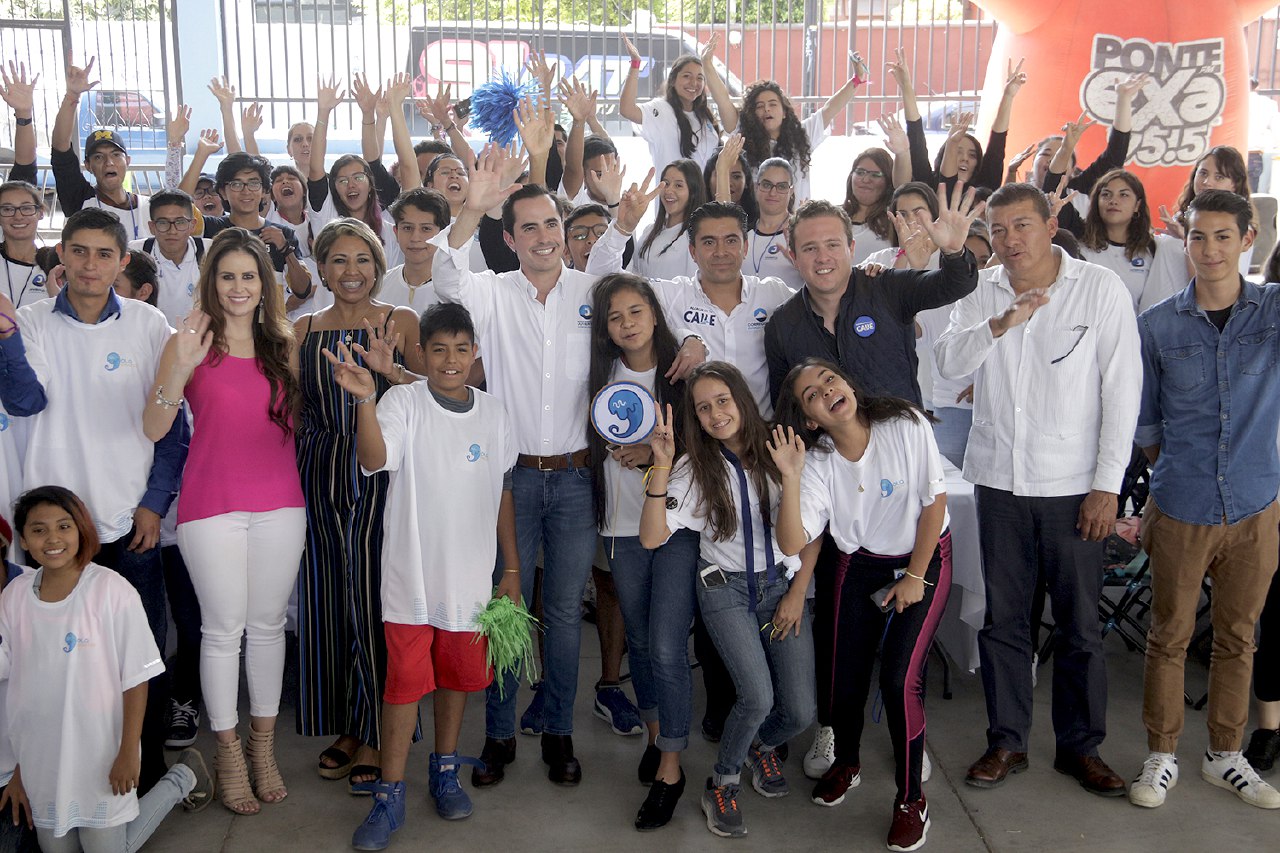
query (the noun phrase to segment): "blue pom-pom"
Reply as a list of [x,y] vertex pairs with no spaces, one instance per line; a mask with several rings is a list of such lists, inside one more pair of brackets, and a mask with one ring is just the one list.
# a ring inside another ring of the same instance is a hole
[[511,114],[526,96],[540,94],[541,88],[536,80],[531,79],[522,84],[504,70],[500,70],[498,77],[475,88],[471,96],[471,115],[470,126],[484,132],[492,142],[505,146],[516,137],[518,130]]

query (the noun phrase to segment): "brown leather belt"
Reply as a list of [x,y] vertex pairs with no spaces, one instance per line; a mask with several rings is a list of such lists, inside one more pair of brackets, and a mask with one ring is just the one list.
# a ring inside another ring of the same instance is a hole
[[546,456],[519,454],[517,464],[521,467],[531,468],[541,471],[561,471],[573,468],[584,468],[590,466],[589,451],[586,447],[570,454],[565,454]]

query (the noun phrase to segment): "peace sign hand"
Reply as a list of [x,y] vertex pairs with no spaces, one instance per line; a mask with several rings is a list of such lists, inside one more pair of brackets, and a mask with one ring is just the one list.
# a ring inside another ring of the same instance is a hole
[[345,343],[338,342],[339,355],[336,355],[327,348],[322,349],[322,353],[332,366],[335,383],[357,399],[362,399],[376,392],[376,383],[370,371],[356,363],[350,349]]
[[651,167],[640,187],[633,183],[627,191],[623,193],[618,210],[617,227],[624,232],[633,233],[649,206],[659,193],[661,184],[657,185],[650,191],[649,186],[655,175],[654,169]]
[[1004,90],[1004,97],[1011,99],[1016,96],[1018,92],[1027,81],[1027,74],[1021,70],[1026,59],[1021,57],[1015,68],[1011,58],[1008,62],[1008,74]]
[[665,417],[662,407],[657,409],[655,426],[649,442],[653,452],[653,466],[671,467],[675,454],[674,421],[672,406],[668,403],[665,407]]
[[359,344],[354,344],[351,349],[363,359],[366,366],[372,371],[389,377],[397,367],[394,360],[396,351],[402,346],[403,334],[395,333],[395,320],[386,320],[385,331],[365,318],[364,324],[368,337],[369,345],[367,349]]
[[1057,217],[1058,214],[1065,205],[1073,200],[1079,193],[1073,189],[1068,192],[1067,187],[1067,176],[1063,175],[1059,182],[1056,192],[1048,194],[1047,200],[1050,208],[1051,216]]
[[772,440],[767,442],[769,452],[783,479],[795,479],[800,477],[805,465],[805,445],[803,439],[795,432],[794,428],[777,425],[772,432]]
[[1097,123],[1088,116],[1086,112],[1082,112],[1076,121],[1064,124],[1062,128],[1065,139],[1064,143],[1074,149],[1085,131]]

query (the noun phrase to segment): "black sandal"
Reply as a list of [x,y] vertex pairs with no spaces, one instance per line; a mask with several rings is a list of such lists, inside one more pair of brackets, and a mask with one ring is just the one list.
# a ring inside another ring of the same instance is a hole
[[[355,796],[368,796],[375,793],[381,781],[381,767],[361,764],[350,767],[349,775],[349,793]],[[374,778],[361,782],[356,782],[351,779],[357,776],[371,776]]]
[[[319,755],[318,772],[321,777],[328,780],[339,780],[348,776],[351,772],[354,765],[354,754],[349,754],[336,747],[328,747]],[[332,762],[332,766],[325,764],[326,760]]]

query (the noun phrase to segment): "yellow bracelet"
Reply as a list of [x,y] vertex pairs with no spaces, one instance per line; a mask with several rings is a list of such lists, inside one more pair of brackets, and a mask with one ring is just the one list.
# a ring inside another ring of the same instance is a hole
[[908,577],[915,579],[921,582],[927,586],[935,586],[935,584],[926,580],[924,577],[915,575],[908,571],[904,571],[904,574]]

